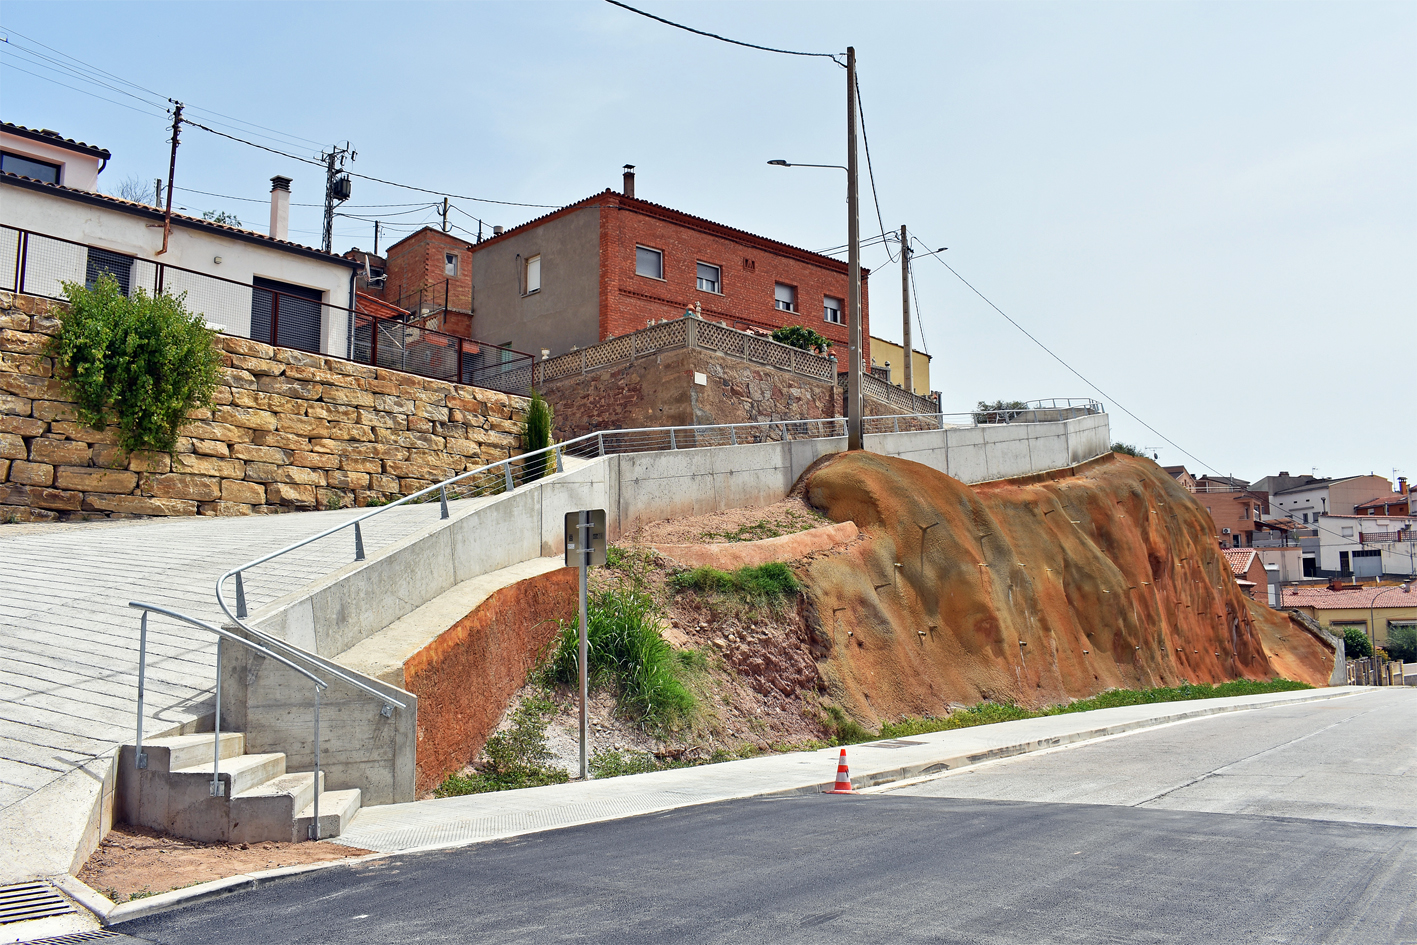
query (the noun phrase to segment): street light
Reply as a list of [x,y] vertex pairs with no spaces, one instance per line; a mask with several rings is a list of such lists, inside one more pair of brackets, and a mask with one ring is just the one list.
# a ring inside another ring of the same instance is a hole
[[1375,658],[1377,649],[1375,617],[1374,614],[1376,601],[1385,594],[1395,590],[1400,590],[1405,594],[1410,593],[1411,588],[1411,584],[1406,582],[1394,587],[1390,587],[1375,594],[1370,603],[1370,619],[1368,624]]

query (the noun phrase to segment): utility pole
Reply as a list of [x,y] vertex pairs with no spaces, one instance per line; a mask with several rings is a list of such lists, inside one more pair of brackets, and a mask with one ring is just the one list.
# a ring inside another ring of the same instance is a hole
[[374,236],[373,255],[378,256],[380,230],[380,222],[376,220],[374,223]]
[[155,179],[155,195],[154,206],[160,207],[163,206],[163,195],[164,189],[161,177]]
[[449,232],[450,229],[448,221],[449,205],[449,199],[444,197],[441,214],[442,218],[442,229],[444,233]]
[[847,426],[848,450],[863,450],[862,347],[861,316],[861,279],[859,233],[857,153],[856,134],[856,72],[854,47],[847,47],[847,142],[849,277],[848,288],[848,333],[849,337]]
[[175,162],[179,142],[181,118],[183,109],[182,103],[170,100],[174,105],[171,144],[169,175],[167,187],[162,248],[155,255],[163,255],[168,251],[170,234],[173,183],[175,175]]
[[910,250],[906,225],[902,224],[900,230],[903,326],[904,370],[904,389],[913,394],[913,358],[911,328],[910,295],[910,273],[909,264]]
[[321,156],[326,165],[327,181],[325,200],[322,249],[328,253],[332,252],[332,230],[335,205],[350,198],[350,179],[346,176],[339,176],[347,160],[353,160],[356,155],[347,143],[342,147],[333,147]]

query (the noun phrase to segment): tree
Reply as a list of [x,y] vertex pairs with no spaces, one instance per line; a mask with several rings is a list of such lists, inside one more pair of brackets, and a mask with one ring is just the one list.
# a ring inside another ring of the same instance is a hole
[[1364,630],[1358,627],[1349,626],[1344,628],[1343,632],[1345,656],[1349,659],[1364,659],[1373,657],[1372,644]]
[[[552,409],[537,390],[533,390],[526,415],[523,436],[523,449],[529,453],[544,449],[552,445]],[[537,480],[554,470],[554,457],[550,451],[525,460],[525,480],[529,482]]]
[[990,424],[1011,422],[1019,411],[1027,409],[1027,403],[1020,401],[1007,401],[999,400],[991,404],[982,400],[977,403],[977,411],[973,415],[973,419],[976,424]]
[[1386,648],[1391,657],[1404,662],[1417,662],[1417,626],[1408,624],[1395,627],[1391,627]]
[[833,342],[811,329],[798,325],[794,325],[775,329],[772,334],[772,340],[779,343],[825,355],[833,347]]
[[136,175],[129,175],[118,184],[116,191],[112,196],[125,200],[147,205],[154,205],[156,202],[154,190],[151,181],[140,178]]
[[244,225],[234,214],[230,214],[224,211],[217,211],[209,210],[203,212],[202,219],[218,224],[240,228]]

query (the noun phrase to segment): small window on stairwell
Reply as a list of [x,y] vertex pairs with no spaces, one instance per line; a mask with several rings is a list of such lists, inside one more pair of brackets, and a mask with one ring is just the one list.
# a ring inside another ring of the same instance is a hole
[[459,257],[457,253],[451,252],[445,252],[445,275],[448,277],[457,277],[459,268]]
[[530,294],[541,291],[541,258],[539,254],[526,259],[525,268],[525,294]]
[[1354,536],[1354,526],[1343,526],[1341,529],[1341,537],[1350,538]]

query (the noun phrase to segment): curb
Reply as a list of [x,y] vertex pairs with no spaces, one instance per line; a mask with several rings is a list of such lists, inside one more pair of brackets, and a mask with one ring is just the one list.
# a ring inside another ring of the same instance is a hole
[[[310,864],[306,864],[236,875],[148,897],[134,902],[116,904],[73,877],[66,877],[62,888],[101,919],[107,927],[236,892],[250,890],[284,877],[340,866],[346,866],[394,856],[453,849],[528,835],[684,808],[752,798],[818,795],[834,786],[834,779],[814,783],[707,800],[697,799],[677,807],[531,829],[486,839],[464,840]],[[1221,714],[1349,697],[1373,690],[1343,687],[1284,693],[1268,702],[1220,706],[1201,706],[1162,716],[1098,727],[1058,736],[1030,740],[971,754],[955,755],[932,761],[879,770],[852,778],[853,788],[872,788],[898,781],[919,778],[986,762]]]

